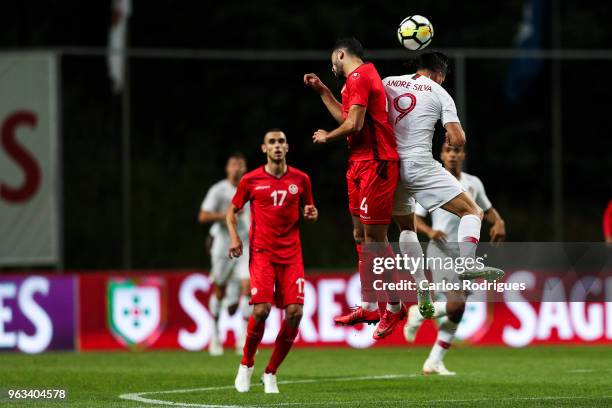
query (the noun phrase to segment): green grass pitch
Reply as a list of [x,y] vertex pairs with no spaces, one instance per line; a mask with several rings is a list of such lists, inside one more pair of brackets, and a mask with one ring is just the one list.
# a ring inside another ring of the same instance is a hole
[[[233,390],[233,379],[240,359],[229,349],[223,357],[211,357],[205,352],[196,353],[182,352],[47,353],[39,355],[0,354],[0,407],[160,407],[165,406],[186,407],[233,406],[268,407],[492,407],[583,407],[612,406],[612,346],[578,347],[555,347],[516,349],[492,347],[478,348],[454,348],[446,357],[447,368],[458,372],[456,377],[420,376],[420,368],[428,352],[426,348],[387,348],[360,350],[330,348],[293,350],[278,372],[280,395],[265,395],[259,383],[259,377],[270,355],[269,348],[257,354],[253,385],[249,393],[239,394]],[[38,389],[61,388],[68,390],[68,399],[62,402],[18,401],[6,399],[7,389]],[[120,399],[125,394],[146,399],[139,401]]]

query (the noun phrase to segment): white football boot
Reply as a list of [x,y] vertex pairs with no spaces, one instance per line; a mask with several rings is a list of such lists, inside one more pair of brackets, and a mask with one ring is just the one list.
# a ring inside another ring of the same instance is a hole
[[208,349],[211,356],[219,356],[223,355],[224,350],[218,336],[214,335],[213,335],[210,342]]
[[242,393],[250,391],[252,373],[253,375],[254,366],[249,368],[248,366],[240,364],[237,375],[235,379],[235,388],[237,391]]
[[505,274],[503,270],[493,267],[489,266],[485,266],[481,268],[475,267],[468,269],[461,273],[458,273],[459,278],[463,280],[469,280],[482,279],[486,281],[493,281],[501,279]]
[[277,378],[275,374],[267,373],[263,373],[261,379],[262,382],[264,386],[264,392],[268,394],[278,394],[279,390],[277,384]]
[[422,375],[435,375],[435,374],[443,376],[452,376],[456,375],[456,373],[448,370],[444,365],[443,361],[436,361],[427,359],[424,364],[422,370]]
[[419,308],[416,304],[409,307],[407,319],[403,329],[404,338],[410,343],[414,342],[417,333],[422,323],[422,320],[419,315]]

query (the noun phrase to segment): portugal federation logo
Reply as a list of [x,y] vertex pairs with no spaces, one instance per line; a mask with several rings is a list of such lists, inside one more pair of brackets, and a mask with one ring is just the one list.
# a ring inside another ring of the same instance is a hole
[[110,329],[114,337],[125,346],[136,349],[142,349],[154,343],[162,333],[166,323],[166,289],[164,280],[157,277],[109,279],[107,287],[107,316]]

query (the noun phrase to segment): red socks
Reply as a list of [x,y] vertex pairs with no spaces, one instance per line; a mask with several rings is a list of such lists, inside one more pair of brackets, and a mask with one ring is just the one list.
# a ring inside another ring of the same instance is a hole
[[[277,336],[274,349],[268,365],[265,372],[275,374],[279,366],[283,361],[289,352],[298,333],[298,327],[289,327],[284,320]],[[251,316],[248,322],[247,335],[245,345],[243,351],[243,356],[241,364],[251,367],[254,365],[254,358],[255,354],[263,336],[265,328],[265,321],[258,322]]]
[[257,322],[252,315],[248,321],[247,334],[245,343],[243,351],[243,356],[241,364],[251,367],[254,365],[254,357],[258,346],[263,336],[265,328],[265,321]]
[[289,352],[298,333],[298,327],[291,327],[287,325],[285,321],[283,321],[281,328],[277,336],[274,349],[268,365],[265,370],[265,373],[270,373],[275,374],[279,366],[283,361]]

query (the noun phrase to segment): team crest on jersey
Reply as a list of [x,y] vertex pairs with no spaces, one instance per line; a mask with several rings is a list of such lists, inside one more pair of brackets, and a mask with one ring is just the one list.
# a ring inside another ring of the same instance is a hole
[[163,279],[154,277],[128,279],[122,278],[109,280],[107,287],[107,318],[110,329],[114,337],[124,346],[135,349],[142,349],[154,343],[164,330],[166,322],[166,285]]
[[298,189],[297,185],[293,184],[292,183],[289,187],[289,192],[292,194],[296,194],[298,193]]
[[254,296],[257,294],[258,290],[256,287],[253,287],[251,290],[251,295]]
[[357,72],[353,73],[352,76],[356,79],[360,77],[360,74]]

